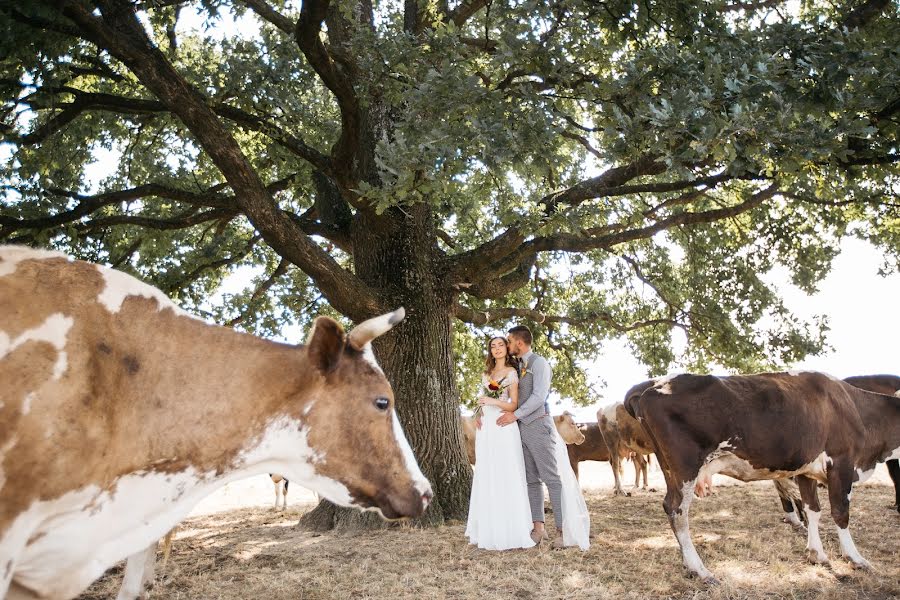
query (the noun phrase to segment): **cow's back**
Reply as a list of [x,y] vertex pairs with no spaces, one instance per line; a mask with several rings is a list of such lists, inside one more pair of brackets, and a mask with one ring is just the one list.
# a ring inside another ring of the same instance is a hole
[[[821,373],[800,372],[721,377],[685,374],[669,378],[647,390],[631,405],[646,422],[655,437],[665,435],[666,430],[676,430],[677,437],[694,445],[704,454],[727,442],[736,455],[751,457],[768,468],[789,471],[810,463],[823,451],[830,456],[853,455],[864,432],[861,420],[844,383]],[[656,438],[657,445],[667,443]]]

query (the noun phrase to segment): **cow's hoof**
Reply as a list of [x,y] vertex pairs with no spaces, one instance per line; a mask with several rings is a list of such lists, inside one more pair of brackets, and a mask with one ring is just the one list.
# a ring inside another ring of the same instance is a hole
[[859,561],[854,560],[850,560],[853,569],[858,570],[862,570],[870,572],[874,572],[875,570],[873,566],[868,561],[864,559],[860,559]]
[[709,586],[718,586],[720,583],[718,579],[710,574],[701,578],[703,583]]
[[830,562],[827,556],[823,553],[821,554],[814,550],[807,549],[807,561],[812,564],[816,564],[826,566],[830,566]]

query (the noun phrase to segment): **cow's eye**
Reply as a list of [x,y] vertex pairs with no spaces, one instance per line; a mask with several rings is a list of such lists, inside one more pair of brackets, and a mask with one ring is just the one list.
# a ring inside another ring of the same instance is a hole
[[389,408],[390,404],[389,400],[383,397],[379,397],[374,400],[374,404],[377,409],[381,411],[385,411]]

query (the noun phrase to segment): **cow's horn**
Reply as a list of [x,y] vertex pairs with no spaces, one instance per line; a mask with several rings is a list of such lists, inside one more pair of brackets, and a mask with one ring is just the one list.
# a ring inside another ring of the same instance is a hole
[[394,311],[365,321],[353,329],[349,334],[349,342],[351,346],[357,350],[362,350],[366,345],[376,338],[390,330],[393,326],[402,321],[405,316],[405,309],[401,307]]

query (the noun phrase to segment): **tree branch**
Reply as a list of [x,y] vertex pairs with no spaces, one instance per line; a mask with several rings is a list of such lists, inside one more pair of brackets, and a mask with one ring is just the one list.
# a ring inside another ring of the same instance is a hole
[[[94,16],[91,10],[75,0],[40,0],[61,12],[78,26],[85,38],[109,52],[125,64],[149,90],[182,120],[234,190],[238,205],[273,249],[309,274],[334,308],[357,322],[388,309],[372,289],[353,274],[343,268],[327,253],[297,227],[289,217],[279,210],[235,140],[208,105],[208,101],[173,68],[162,53],[150,41],[127,0],[96,0],[101,16]],[[321,46],[317,33],[322,20],[313,19],[315,38],[311,44]],[[298,22],[298,33],[305,31]]]
[[253,11],[264,20],[270,23],[283,32],[289,35],[294,35],[295,27],[295,23],[274,9],[262,0],[241,0]]
[[464,0],[460,4],[447,15],[445,21],[452,22],[459,28],[463,25],[478,11],[488,5],[488,0]]
[[339,64],[335,62],[320,37],[321,28],[329,10],[329,0],[304,0],[295,30],[295,40],[310,64],[336,98],[341,115],[342,124],[340,136],[333,150],[332,156],[340,183],[350,182],[352,178],[353,160],[354,153],[359,141],[361,126],[361,113],[358,99],[347,74]]
[[576,326],[602,322],[611,328],[621,333],[625,333],[641,328],[657,326],[678,327],[686,330],[686,326],[672,319],[650,319],[627,324],[618,323],[609,312],[593,312],[582,316],[550,315],[533,309],[521,308],[494,308],[488,311],[478,311],[457,302],[454,306],[454,316],[462,321],[479,326],[485,326],[490,323],[507,321],[513,318],[521,318],[530,320],[540,324],[552,324],[563,323]]

